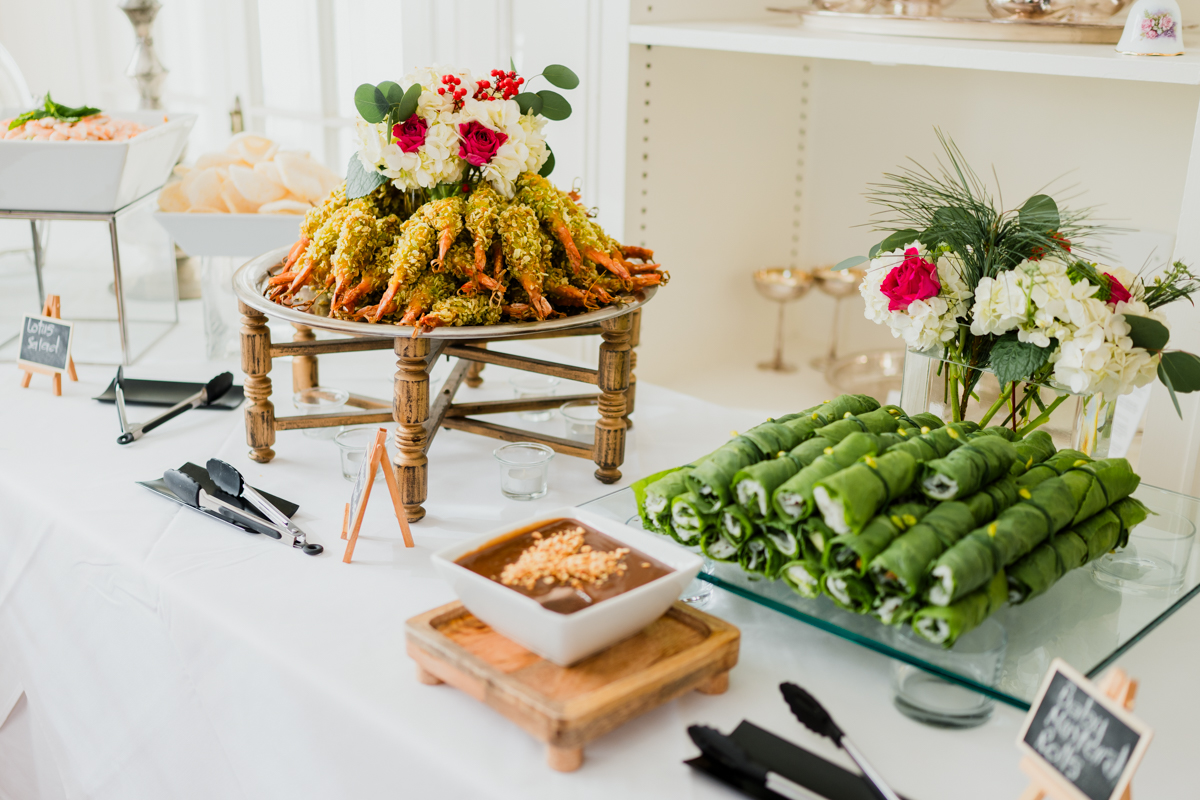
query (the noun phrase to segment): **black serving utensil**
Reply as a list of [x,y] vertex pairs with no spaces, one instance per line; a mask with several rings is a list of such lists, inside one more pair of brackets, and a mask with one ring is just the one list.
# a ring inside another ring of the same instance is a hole
[[228,392],[233,383],[232,373],[224,372],[211,379],[200,391],[178,403],[157,416],[143,423],[128,424],[125,411],[123,380],[123,369],[119,367],[115,387],[118,412],[123,434],[117,440],[119,444],[129,444],[164,423],[191,409],[211,404]]
[[688,728],[688,735],[705,756],[726,769],[733,771],[764,787],[777,795],[794,800],[811,800],[813,793],[806,788],[781,775],[770,770],[752,758],[735,740],[708,726],[693,725]]
[[785,682],[780,685],[780,689],[787,704],[799,721],[815,733],[828,738],[845,751],[857,765],[870,785],[879,796],[885,800],[901,800],[870,764],[865,757],[834,721],[825,708],[809,692],[794,684]]
[[324,549],[320,544],[307,544],[305,532],[293,523],[291,519],[259,492],[247,483],[239,471],[228,463],[218,459],[210,459],[206,466],[210,478],[221,491],[233,496],[244,498],[267,517],[275,525],[292,533],[292,546],[301,549],[307,554],[314,555],[321,553]]
[[163,480],[169,489],[184,503],[199,510],[213,513],[262,534],[290,545],[309,555],[316,555],[323,552],[323,546],[316,544],[307,544],[286,528],[281,528],[246,511],[209,494],[196,480],[181,471],[172,469],[163,473]]

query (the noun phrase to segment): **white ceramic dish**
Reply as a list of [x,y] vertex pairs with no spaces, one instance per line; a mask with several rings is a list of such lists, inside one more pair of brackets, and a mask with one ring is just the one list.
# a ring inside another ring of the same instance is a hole
[[[500,633],[558,665],[568,666],[638,632],[665,613],[701,569],[702,559],[662,538],[577,508],[568,507],[550,511],[453,545],[433,555],[433,564],[443,579],[450,583],[459,598],[471,613]],[[653,581],[570,614],[563,614],[543,608],[540,602],[456,564],[455,560],[511,532],[562,518],[575,519],[671,567],[672,572]]]
[[269,250],[292,246],[299,237],[299,228],[304,216],[288,214],[229,214],[207,213],[177,213],[155,212],[154,217],[188,255],[200,257],[211,256],[226,256],[251,258]]
[[[196,115],[161,111],[105,111],[115,118],[128,119],[147,125],[150,129],[124,142],[64,142],[0,140],[0,209],[30,211],[112,212],[149,193],[164,184],[181,153],[196,119]],[[21,110],[6,109],[0,112],[6,119],[20,114]]]

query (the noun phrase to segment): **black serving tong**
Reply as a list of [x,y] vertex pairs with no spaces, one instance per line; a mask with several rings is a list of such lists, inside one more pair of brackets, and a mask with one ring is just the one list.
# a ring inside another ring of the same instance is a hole
[[308,553],[312,547],[317,549],[310,554],[320,553],[323,548],[316,544],[309,545],[306,540],[307,534],[301,529],[281,510],[245,481],[240,472],[230,464],[218,459],[210,459],[205,466],[210,478],[221,491],[233,496],[243,498],[265,515],[274,525],[291,533],[293,547],[298,547]]
[[197,407],[210,405],[228,392],[233,383],[233,375],[229,372],[223,372],[212,379],[200,391],[176,404],[152,419],[142,423],[128,424],[125,407],[123,366],[118,368],[115,384],[116,405],[122,432],[116,441],[120,444],[129,444],[167,421],[176,417],[187,411]]

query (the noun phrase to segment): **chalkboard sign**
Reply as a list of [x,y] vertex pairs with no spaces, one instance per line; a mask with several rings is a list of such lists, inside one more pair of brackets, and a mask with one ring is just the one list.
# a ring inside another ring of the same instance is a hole
[[393,470],[387,459],[386,443],[387,429],[379,428],[374,439],[365,452],[352,491],[350,502],[346,504],[341,538],[348,540],[343,559],[346,564],[351,562],[368,500],[369,500],[377,469],[382,469],[397,518],[400,525],[406,547],[415,547]]
[[73,324],[51,317],[28,315],[22,321],[18,359],[18,365],[25,370],[49,373],[62,373],[67,372],[73,333]]
[[1086,800],[1114,800],[1124,793],[1152,737],[1152,730],[1103,693],[1100,688],[1060,659],[1054,659],[1019,735],[1018,747],[1033,759],[1056,790],[1053,795]]

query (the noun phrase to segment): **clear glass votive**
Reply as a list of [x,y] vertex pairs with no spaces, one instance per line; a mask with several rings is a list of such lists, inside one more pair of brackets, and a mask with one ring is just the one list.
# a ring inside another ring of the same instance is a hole
[[567,438],[589,444],[593,443],[596,423],[600,417],[597,400],[575,400],[563,404],[559,409],[565,423]]
[[[293,396],[293,404],[303,415],[334,414],[342,412],[349,398],[349,393],[343,390],[327,387],[313,387],[296,392]],[[341,429],[341,425],[321,428],[307,428],[302,430],[306,437],[317,439],[334,439]]]
[[[892,683],[895,707],[903,714],[922,723],[949,728],[967,728],[981,725],[990,718],[996,701],[984,695],[945,680],[908,663],[895,660],[892,665]],[[922,661],[973,680],[982,685],[995,687],[999,680],[1007,643],[1006,629],[996,619],[987,619],[980,626],[964,635],[949,649],[928,642],[916,634],[907,625],[890,628],[890,637],[893,648],[914,656]]]
[[[560,382],[559,378],[533,373],[520,373],[509,380],[517,400],[525,400],[553,396]],[[550,420],[554,415],[553,409],[546,409],[520,412],[520,418],[525,421],[540,422]]]
[[554,455],[554,451],[544,445],[528,442],[518,442],[499,447],[494,452],[494,456],[500,465],[501,477],[501,491],[506,497],[516,500],[533,500],[545,496],[548,490],[547,480],[549,465]]
[[[363,461],[369,448],[377,435],[378,426],[345,429],[335,435],[334,440],[339,449],[342,475],[344,479],[350,482],[355,482]],[[375,481],[383,480],[383,468],[390,468],[390,462],[385,456],[376,472]]]
[[1104,587],[1128,594],[1151,595],[1166,595],[1182,590],[1196,532],[1194,523],[1184,516],[1170,512],[1159,512],[1133,528],[1126,547],[1097,559],[1092,568],[1093,579]]

